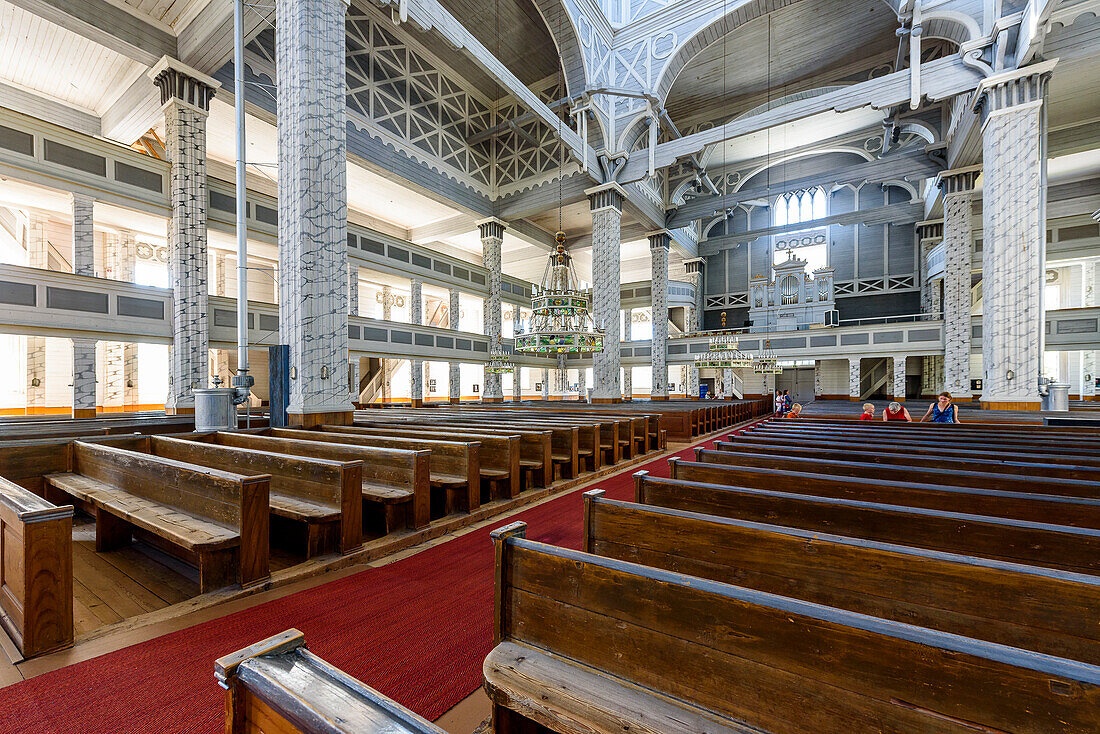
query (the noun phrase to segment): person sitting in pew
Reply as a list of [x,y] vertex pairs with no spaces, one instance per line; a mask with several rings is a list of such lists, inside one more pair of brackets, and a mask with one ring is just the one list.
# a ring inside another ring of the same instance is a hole
[[802,404],[794,403],[785,417],[789,419],[797,419],[801,417],[800,415],[802,408]]
[[961,423],[958,417],[958,413],[957,406],[952,404],[952,398],[950,393],[945,391],[939,394],[937,402],[930,405],[920,422],[925,422],[931,415],[933,423]]
[[899,421],[912,422],[912,418],[907,409],[898,402],[890,402],[888,407],[883,411],[882,418],[883,422],[892,421]]
[[865,403],[863,406],[863,412],[860,417],[860,421],[870,421],[874,419],[874,415],[875,407],[872,403]]

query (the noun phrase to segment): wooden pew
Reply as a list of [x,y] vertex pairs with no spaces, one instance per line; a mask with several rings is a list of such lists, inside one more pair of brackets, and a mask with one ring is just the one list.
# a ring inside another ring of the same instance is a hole
[[494,647],[484,662],[485,688],[493,703],[495,732],[532,731],[524,725],[530,721],[558,732],[769,732],[773,734],[882,731],[935,732],[1011,731],[1016,732],[1093,731],[1100,727],[1100,668],[1094,666],[649,567],[527,541],[522,522],[494,531],[497,565]]
[[156,456],[238,474],[265,474],[271,476],[269,504],[277,539],[286,533],[279,528],[281,523],[295,523],[298,527],[290,527],[291,532],[304,530],[305,558],[339,550],[346,553],[356,549],[362,544],[364,478],[362,461],[335,461],[324,458],[308,458],[236,445],[233,439],[220,437],[216,434],[191,434],[191,440],[156,436],[150,438],[149,453]]
[[[827,461],[839,461],[848,460],[877,464],[888,468],[894,466],[909,467],[919,460],[906,453],[903,448],[891,453],[853,446],[843,450],[786,444],[777,444],[715,441],[715,451],[737,454],[760,454],[797,457]],[[1015,461],[1011,455],[1000,458],[937,459],[927,465],[947,470],[966,471],[978,471],[1017,476],[1033,476],[1055,478],[1100,481],[1100,466],[1055,465],[1039,462]]]
[[443,730],[307,651],[303,634],[296,629],[291,629],[216,660],[214,667],[216,680],[225,690],[225,734],[288,734],[295,731],[304,734],[446,734]]
[[785,526],[919,548],[1059,569],[1100,576],[1100,531],[1089,529],[958,512],[952,512],[776,491],[735,487],[673,479],[656,478],[641,470],[635,474],[635,502],[670,508]]
[[0,623],[25,659],[71,646],[74,638],[72,521],[74,509],[71,505],[57,506],[6,479],[0,478]]
[[47,499],[59,505],[55,498],[73,498],[76,504],[96,518],[96,551],[111,550],[130,543],[135,532],[199,567],[201,593],[235,583],[250,585],[269,577],[269,475],[244,476],[109,446],[77,441],[71,445],[69,471],[46,474]]
[[1058,439],[1038,444],[1034,438],[1007,438],[990,434],[983,434],[975,436],[965,436],[936,431],[931,434],[911,435],[907,433],[903,439],[894,433],[884,435],[882,431],[876,431],[871,428],[857,429],[790,430],[786,425],[779,427],[768,424],[753,430],[752,434],[769,435],[783,435],[800,438],[848,439],[896,442],[903,440],[906,445],[914,445],[974,448],[995,451],[1011,448],[1033,452],[1038,448],[1045,452],[1058,453],[1064,455],[1081,454],[1088,455],[1094,453],[1100,443],[1092,440],[1082,442],[1069,439]]
[[696,482],[770,490],[953,512],[964,512],[1027,521],[1042,522],[1086,528],[1100,529],[1100,499],[980,489],[877,479],[832,476],[813,473],[681,461],[674,457],[669,459],[670,477]]
[[318,428],[323,431],[353,435],[383,436],[392,437],[477,441],[482,445],[480,470],[482,479],[488,483],[492,498],[519,496],[521,488],[521,437],[518,432],[505,435],[487,432],[465,431],[461,432],[426,426],[401,428],[374,426],[363,426],[325,425]]
[[1099,475],[1089,480],[1065,479],[1040,476],[1019,476],[1010,474],[978,471],[973,469],[948,469],[934,464],[922,465],[916,464],[888,467],[853,459],[829,461],[763,453],[728,452],[711,450],[697,447],[695,451],[695,462],[733,466],[771,469],[788,472],[814,473],[824,475],[911,482],[925,484],[1076,497],[1100,498]]
[[432,487],[439,487],[444,493],[444,513],[471,512],[480,507],[480,441],[450,441],[343,434],[320,431],[279,428],[263,429],[260,435],[299,440],[397,449],[430,450],[430,480]]
[[585,492],[583,548],[585,552],[778,594],[861,613],[1100,665],[1100,627],[1095,622],[1095,610],[1100,609],[1100,577],[1008,563],[709,515],[604,499],[602,489]]
[[563,477],[573,476],[578,466],[580,432],[565,426],[552,426],[547,424],[444,415],[435,415],[435,410],[420,409],[416,411],[394,411],[393,417],[380,418],[376,413],[369,413],[367,418],[358,417],[354,424],[359,427],[402,428],[421,426],[436,430],[453,429],[465,433],[480,432],[500,436],[519,435],[521,439],[520,448],[520,461],[525,487],[547,487],[554,482],[554,467],[560,466]]

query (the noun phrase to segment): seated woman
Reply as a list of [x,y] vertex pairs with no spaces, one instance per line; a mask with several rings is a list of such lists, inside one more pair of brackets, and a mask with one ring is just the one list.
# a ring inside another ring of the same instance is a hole
[[946,392],[941,392],[938,397],[937,402],[930,405],[920,422],[923,422],[931,416],[933,423],[961,423],[958,417],[958,411],[957,406],[953,405],[950,393]]
[[865,403],[863,406],[863,412],[859,419],[862,421],[869,421],[874,419],[874,414],[875,406],[871,403]]
[[785,417],[789,419],[795,419],[800,418],[800,413],[802,409],[802,404],[794,403]]
[[886,410],[885,409],[882,415],[883,422],[890,421],[899,421],[912,422],[912,419],[907,409],[898,402],[895,401],[890,403]]

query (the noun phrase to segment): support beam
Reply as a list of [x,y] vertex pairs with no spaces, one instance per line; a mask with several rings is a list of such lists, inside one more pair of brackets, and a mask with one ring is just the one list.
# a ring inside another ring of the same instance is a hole
[[[0,82],[0,100],[3,100],[3,106],[15,111],[65,128],[85,135],[98,136],[102,133],[100,120],[96,115],[24,89]],[[139,81],[145,88],[149,87],[148,79],[143,76]]]
[[176,38],[169,32],[156,25],[149,23],[105,0],[11,0],[12,4],[129,58],[151,67],[163,56],[175,57],[177,53]]
[[[877,110],[906,103],[910,96],[910,76],[908,70],[902,70],[824,94],[778,106],[765,112],[729,122],[724,125],[661,144],[656,148],[655,167],[663,168],[686,156],[701,154],[710,145],[826,112],[842,112],[869,106]],[[974,89],[982,78],[980,72],[964,63],[958,54],[924,64],[921,73],[922,92],[930,101],[937,101]],[[648,176],[648,157],[638,156],[628,161],[617,179],[619,183],[638,181]]]
[[837,169],[828,173],[771,183],[771,186],[740,190],[726,195],[708,195],[689,200],[679,207],[668,222],[668,228],[676,228],[688,225],[695,220],[709,218],[741,203],[761,199],[767,199],[780,191],[804,189],[819,185],[856,183],[861,182],[879,183],[891,180],[916,180],[934,176],[941,170],[941,165],[930,159],[925,151],[913,151],[907,153],[889,156]]

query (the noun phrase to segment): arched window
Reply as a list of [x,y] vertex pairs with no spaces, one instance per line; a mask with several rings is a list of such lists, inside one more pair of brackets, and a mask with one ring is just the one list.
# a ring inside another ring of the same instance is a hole
[[773,226],[779,226],[791,225],[821,219],[827,217],[827,197],[823,188],[816,187],[811,189],[786,193],[776,198],[773,213]]

